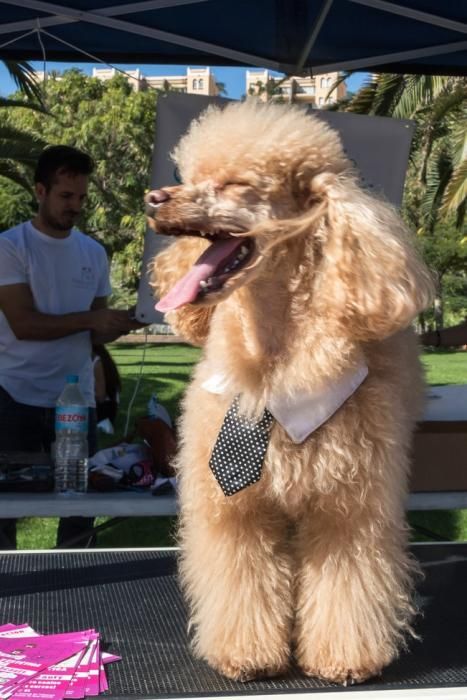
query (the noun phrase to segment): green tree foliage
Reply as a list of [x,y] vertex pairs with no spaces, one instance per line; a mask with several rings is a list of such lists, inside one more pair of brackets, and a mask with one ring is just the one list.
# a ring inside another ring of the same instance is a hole
[[425,260],[436,277],[438,291],[432,311],[425,316],[429,321],[433,321],[438,328],[446,324],[450,325],[464,319],[467,308],[467,241],[462,232],[455,225],[454,216],[451,220],[438,223],[435,229],[422,230],[418,236],[418,240]]
[[6,101],[0,105],[0,176],[8,179],[32,193],[32,177],[35,164],[40,153],[45,146],[45,142],[37,135],[33,135],[24,130],[15,127],[7,123],[7,116],[13,108],[20,107],[35,108],[15,101]]
[[2,61],[5,67],[19,88],[17,99],[0,97],[0,144],[0,178],[9,180],[20,185],[24,188],[31,190],[31,178],[33,166],[38,155],[44,146],[42,139],[38,136],[34,136],[13,126],[7,125],[2,118],[5,114],[5,110],[10,110],[18,107],[35,110],[43,114],[44,110],[41,100],[41,92],[37,83],[34,79],[34,72],[27,62]]
[[373,76],[342,108],[347,111],[400,118],[414,119],[416,128],[413,145],[412,158],[423,193],[420,202],[419,223],[421,227],[433,230],[437,222],[451,220],[454,213],[457,227],[461,228],[465,219],[467,196],[467,79],[462,77],[415,75],[381,74]]
[[31,218],[35,209],[35,202],[32,193],[29,189],[17,184],[9,179],[0,176],[0,231],[4,231],[14,226],[20,222]]
[[467,79],[462,77],[384,74],[373,76],[351,99],[339,107],[346,111],[415,120],[415,131],[406,182],[403,210],[404,218],[417,233],[424,256],[438,280],[438,293],[432,314],[437,327],[444,325],[444,312],[449,312],[449,323],[464,317],[467,310],[466,287],[466,240],[463,231],[467,198]]
[[145,191],[149,186],[157,95],[151,90],[137,92],[133,90],[124,76],[117,76],[106,82],[85,76],[80,70],[72,69],[61,75],[50,76],[44,88],[44,101],[48,111],[47,116],[18,109],[8,111],[7,127],[26,130],[34,137],[41,137],[49,144],[67,144],[82,149],[93,157],[96,165],[89,191],[88,203],[80,224],[85,231],[99,240],[105,245],[110,258],[117,257],[124,265],[126,245],[137,240],[140,245],[133,245],[139,255],[142,249],[145,224],[143,200]]

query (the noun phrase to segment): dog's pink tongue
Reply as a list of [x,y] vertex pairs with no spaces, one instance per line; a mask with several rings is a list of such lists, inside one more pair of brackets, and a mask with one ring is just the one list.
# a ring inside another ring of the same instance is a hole
[[224,260],[226,260],[243,242],[241,238],[230,238],[225,240],[221,240],[211,244],[210,246],[201,256],[190,271],[181,279],[176,284],[156,305],[156,309],[162,312],[171,311],[195,300],[200,290],[200,282],[204,280],[206,281],[213,276],[216,270]]

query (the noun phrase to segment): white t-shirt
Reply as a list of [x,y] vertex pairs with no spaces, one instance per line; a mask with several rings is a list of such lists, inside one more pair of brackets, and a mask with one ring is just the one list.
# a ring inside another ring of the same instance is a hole
[[[69,236],[63,239],[55,239],[39,231],[28,221],[0,234],[0,286],[22,283],[28,284],[32,292],[37,310],[45,314],[59,315],[89,310],[94,298],[107,296],[111,292],[106,252],[100,244],[76,229],[72,229]],[[53,407],[64,386],[67,374],[78,374],[80,388],[90,407],[95,405],[90,331],[80,332],[62,338],[50,340],[18,340],[12,331],[4,315],[0,311],[0,385],[17,401],[28,405]]]

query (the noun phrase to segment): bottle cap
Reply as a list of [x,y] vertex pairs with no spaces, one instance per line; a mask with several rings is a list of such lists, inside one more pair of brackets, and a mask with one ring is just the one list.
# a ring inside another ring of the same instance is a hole
[[76,384],[79,382],[79,378],[78,375],[67,375],[66,378],[66,382],[69,384]]

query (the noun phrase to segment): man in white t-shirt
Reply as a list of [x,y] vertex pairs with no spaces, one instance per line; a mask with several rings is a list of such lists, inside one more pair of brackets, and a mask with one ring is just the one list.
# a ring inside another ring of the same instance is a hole
[[[106,299],[111,290],[106,252],[100,244],[73,227],[85,200],[93,163],[88,155],[68,146],[53,146],[46,149],[39,159],[35,174],[35,189],[39,213],[31,220],[0,234],[0,450],[40,451],[49,449],[54,437],[54,406],[69,374],[79,374],[80,387],[90,407],[90,426],[89,439],[90,455],[96,448],[94,385],[91,342],[107,343],[141,325],[131,319],[128,311],[108,309]],[[59,544],[74,536],[92,523],[89,519],[66,518],[61,520],[57,540]],[[0,549],[16,546],[16,521],[0,519]]]

